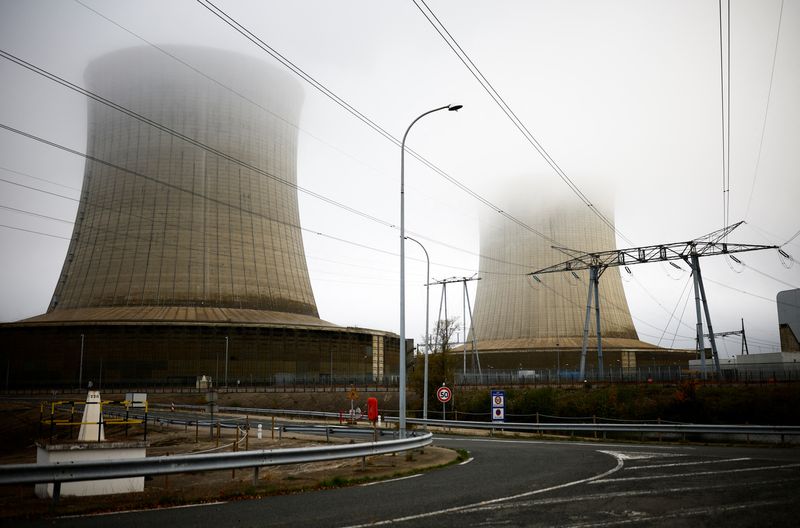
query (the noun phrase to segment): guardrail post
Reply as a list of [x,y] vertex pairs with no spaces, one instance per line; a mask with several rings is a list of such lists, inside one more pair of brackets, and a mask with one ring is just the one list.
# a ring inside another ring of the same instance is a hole
[[[238,451],[238,446],[240,438],[240,429],[238,425],[237,424],[235,435],[236,437],[233,443],[232,449],[233,453]],[[232,469],[232,479],[235,479],[236,472],[236,468]]]
[[198,443],[199,441],[199,420],[195,420],[195,443]]
[[51,512],[54,512],[58,504],[60,498],[61,486],[61,482],[56,480],[53,484],[53,500],[51,504]]
[[253,470],[253,484],[254,486],[258,484],[259,476],[259,467],[254,465]]
[[273,415],[271,418],[271,439],[274,440],[275,436],[275,418]]

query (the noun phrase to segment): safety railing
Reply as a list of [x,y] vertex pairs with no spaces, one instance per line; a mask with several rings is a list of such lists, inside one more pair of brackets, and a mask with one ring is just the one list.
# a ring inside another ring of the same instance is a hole
[[400,439],[376,442],[329,445],[310,447],[184,455],[164,456],[106,461],[71,462],[67,464],[16,464],[0,466],[0,485],[54,483],[53,495],[54,501],[58,500],[61,483],[68,482],[164,475],[195,472],[229,470],[253,468],[255,482],[258,478],[258,469],[267,466],[320,462],[349,458],[356,458],[387,454],[423,448],[432,443],[432,433]]
[[621,423],[576,423],[572,422],[532,423],[506,422],[489,422],[407,419],[407,423],[429,427],[441,427],[449,429],[471,429],[515,431],[539,433],[552,432],[589,432],[622,433],[672,433],[680,435],[689,434],[742,435],[780,435],[782,440],[785,435],[800,435],[800,426],[750,425],[721,425],[715,424],[665,423],[643,423],[639,422]]

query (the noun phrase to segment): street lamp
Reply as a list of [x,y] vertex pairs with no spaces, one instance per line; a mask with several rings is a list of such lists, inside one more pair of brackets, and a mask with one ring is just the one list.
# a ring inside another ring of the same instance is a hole
[[428,252],[420,242],[412,237],[406,236],[405,238],[416,242],[423,250],[426,256],[427,264],[426,295],[426,311],[425,334],[424,363],[423,402],[423,419],[427,420],[428,416],[428,375],[429,369],[428,365],[429,357],[429,299],[430,275],[430,261]]
[[462,108],[462,105],[447,105],[427,111],[413,120],[405,132],[401,144],[401,170],[400,193],[400,307],[400,333],[399,338],[400,342],[399,377],[399,438],[405,438],[406,432],[406,368],[405,345],[405,243],[404,198],[404,166],[405,144],[408,133],[415,123],[428,114],[442,110],[457,111]]

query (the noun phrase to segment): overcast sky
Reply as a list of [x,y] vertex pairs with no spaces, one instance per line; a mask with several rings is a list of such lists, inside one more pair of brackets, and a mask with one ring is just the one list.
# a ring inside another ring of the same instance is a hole
[[[728,181],[730,222],[747,221],[730,236],[729,242],[783,245],[800,231],[800,0],[731,0],[730,5],[730,118],[729,179],[723,174],[723,91],[727,91],[728,3],[723,1],[723,72],[721,76],[719,1],[426,1],[429,8],[557,164],[590,200],[598,188],[615,198],[602,212],[616,219],[618,247],[685,241],[724,227],[724,182]],[[502,198],[522,180],[535,190],[567,186],[504,115],[412,1],[218,1],[214,4],[335,94],[397,138],[420,113],[450,103],[464,104],[463,111],[435,113],[416,124],[407,145],[451,176],[512,215],[524,219],[525,211]],[[0,0],[0,49],[83,87],[83,70],[92,59],[116,49],[152,43],[214,46],[278,63],[196,1],[34,1]],[[83,174],[84,159],[0,129],[0,321],[13,321],[45,312],[65,257]],[[399,331],[399,231],[300,194],[299,201],[308,264],[320,317],[337,324]],[[299,126],[298,184],[392,224],[399,224],[399,149],[304,81],[305,99]],[[738,330],[744,318],[751,351],[772,351],[778,346],[776,292],[800,286],[800,265],[785,266],[776,250],[739,254],[742,265],[720,256],[701,260],[715,331]],[[406,226],[429,250],[434,280],[477,273],[479,220],[487,207],[411,157],[406,166]],[[0,57],[0,123],[81,152],[86,148],[86,102],[82,96]],[[688,273],[662,263],[633,266],[623,282],[640,339],[664,346],[694,348],[694,317]],[[420,248],[407,244],[407,336],[419,339],[424,334],[426,262]],[[726,338],[720,348],[723,355],[739,353],[739,338]],[[451,289],[448,304],[460,314],[460,291]],[[783,249],[800,260],[799,236]],[[431,291],[433,313],[441,293]]]

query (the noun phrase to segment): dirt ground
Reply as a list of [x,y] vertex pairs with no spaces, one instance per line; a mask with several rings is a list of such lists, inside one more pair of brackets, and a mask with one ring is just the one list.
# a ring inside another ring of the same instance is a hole
[[[169,475],[146,480],[144,493],[112,495],[97,497],[61,497],[56,510],[52,510],[52,500],[36,498],[32,485],[0,487],[0,520],[55,515],[68,515],[104,511],[164,507],[190,503],[237,500],[323,488],[351,485],[424,471],[450,464],[459,459],[459,454],[449,449],[430,446],[409,454],[387,455],[311,464],[299,464],[259,468],[257,482],[253,481],[253,469]],[[49,427],[39,427],[40,405],[34,402],[0,400],[0,434],[5,439],[0,448],[0,464],[34,463],[36,458],[36,440],[49,436]],[[175,455],[209,450],[232,451],[236,433],[232,430],[221,430],[221,439],[211,438],[208,427],[197,431],[194,427],[153,425],[148,428],[147,456]],[[270,419],[258,418],[264,424],[263,439],[257,439],[255,427],[251,428],[251,434],[245,443],[249,450],[312,446],[324,444],[326,440],[317,436],[294,434],[272,435],[269,427]],[[238,394],[238,405],[268,407],[264,399]],[[110,426],[106,428],[106,439],[125,440],[123,426]],[[130,427],[128,440],[141,440],[143,431],[141,426]],[[69,441],[68,427],[60,427],[53,442]],[[165,396],[167,400],[182,403],[183,398]],[[331,438],[331,442],[351,442],[351,439]],[[232,405],[221,400],[220,405]]]

